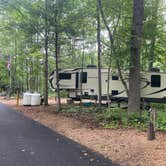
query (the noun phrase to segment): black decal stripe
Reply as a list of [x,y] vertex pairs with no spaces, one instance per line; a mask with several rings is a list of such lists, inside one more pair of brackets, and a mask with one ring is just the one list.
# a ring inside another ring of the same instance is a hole
[[115,95],[110,95],[112,96],[116,96],[121,94],[126,91],[124,90]]
[[51,85],[52,89],[56,89],[53,85],[53,78],[49,79],[49,81]]
[[146,95],[151,95],[163,92],[164,91],[166,91],[166,88],[162,89],[158,91],[148,94]]
[[[114,96],[120,95],[121,94],[127,90],[124,90],[115,95],[109,94],[111,97]],[[103,96],[106,96],[108,94],[103,94]]]
[[146,87],[150,85],[150,82],[148,81],[146,81],[146,85],[141,88],[141,89],[145,89]]

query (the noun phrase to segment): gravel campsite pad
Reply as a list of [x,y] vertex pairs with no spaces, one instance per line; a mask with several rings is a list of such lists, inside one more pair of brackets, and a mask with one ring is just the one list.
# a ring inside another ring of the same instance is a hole
[[166,166],[166,133],[162,132],[157,132],[155,141],[148,141],[147,138],[146,132],[142,132],[134,129],[121,129],[115,130],[94,128],[89,126],[85,123],[83,123],[73,117],[67,117],[61,114],[53,113],[56,108],[54,99],[49,99],[50,106],[46,107],[42,106],[36,107],[23,107],[20,100],[20,106],[16,106],[16,100],[12,99],[8,100],[1,97],[0,102],[4,103],[10,106],[23,113],[24,115],[29,117],[68,137],[102,154],[106,157],[110,158],[112,161],[125,166]]

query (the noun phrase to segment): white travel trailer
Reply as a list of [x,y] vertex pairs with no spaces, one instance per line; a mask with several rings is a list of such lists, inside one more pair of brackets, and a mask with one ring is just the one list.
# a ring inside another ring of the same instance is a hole
[[[98,69],[94,67],[90,67],[82,69],[80,68],[72,69],[67,69],[59,72],[59,79],[60,89],[68,91],[68,95],[72,100],[89,99],[98,99]],[[166,103],[166,73],[162,73],[158,71],[153,71],[151,72],[142,72],[141,75],[141,100],[147,102]],[[115,101],[119,102],[123,101],[127,101],[128,99],[125,88],[124,87],[121,81],[117,72],[110,71],[109,90],[109,96],[111,101]],[[108,73],[108,69],[101,69],[102,85],[102,99],[105,100],[107,99],[107,91]],[[54,70],[51,74],[49,80],[52,88],[56,90],[56,71]],[[123,72],[123,76],[127,83],[128,85],[128,74]]]

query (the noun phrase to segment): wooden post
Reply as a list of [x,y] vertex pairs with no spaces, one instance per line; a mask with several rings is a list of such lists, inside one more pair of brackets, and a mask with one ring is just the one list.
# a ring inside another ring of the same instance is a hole
[[152,111],[151,107],[149,110],[149,120],[147,132],[147,139],[150,140],[154,140],[155,138],[155,130],[154,127],[155,129],[154,124],[155,120],[154,111]]
[[19,90],[17,90],[17,106],[19,106]]
[[148,140],[154,140],[155,138],[154,124],[151,122],[149,122],[148,127],[148,134],[147,132],[148,136]]

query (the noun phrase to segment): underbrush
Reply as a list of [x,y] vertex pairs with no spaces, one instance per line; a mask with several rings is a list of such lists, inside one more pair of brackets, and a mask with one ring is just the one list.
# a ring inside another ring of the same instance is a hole
[[[101,123],[102,122],[104,127],[107,128],[136,128],[141,130],[145,130],[147,129],[147,125],[150,120],[149,113],[148,111],[142,111],[141,114],[137,112],[135,112],[128,114],[127,111],[119,108],[114,108],[110,109],[107,109],[102,111],[102,113],[98,114],[97,117],[97,121]],[[160,110],[156,111],[156,120],[155,124],[156,130],[165,131],[166,131],[166,111],[158,111]]]
[[140,116],[140,113],[135,112],[128,114],[127,111],[119,108],[110,108],[112,109],[108,109],[101,111],[103,112],[98,115],[97,116],[97,120],[100,124],[101,122],[105,128],[115,128],[113,129],[120,128],[137,128],[143,130],[145,130],[147,125],[148,119],[149,119],[148,114],[147,112],[142,112]]
[[166,131],[166,111],[164,112],[165,111],[161,111],[157,113],[157,118],[156,125],[157,129],[162,131],[162,130]]
[[157,109],[156,113],[157,112],[156,128],[159,130],[164,131],[162,130],[166,131],[166,104],[153,103],[152,106],[156,111]]
[[[146,111],[142,111],[141,114],[137,112],[135,112],[128,114],[127,110],[118,108],[113,108],[107,109],[109,108],[104,107],[100,110],[95,106],[87,106],[73,105],[69,105],[71,106],[67,106],[62,109],[62,113],[65,115],[75,117],[80,120],[84,122],[88,122],[90,124],[103,127],[104,128],[109,128],[113,129],[122,128],[134,128],[142,130],[146,130],[147,128],[148,123],[150,119],[149,117],[149,113],[146,109]],[[155,126],[156,124],[156,129],[162,131],[166,131],[166,111],[158,109],[157,114],[156,121]]]

